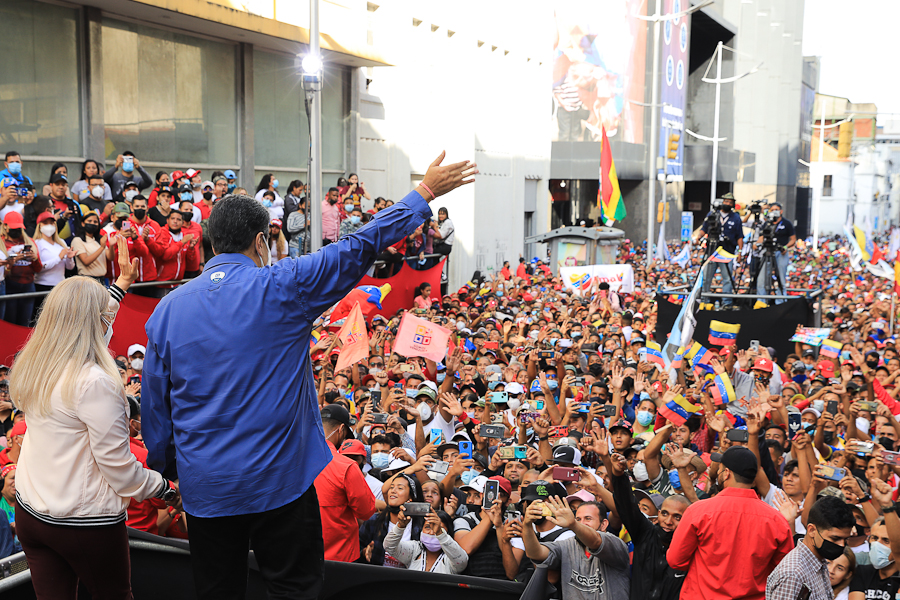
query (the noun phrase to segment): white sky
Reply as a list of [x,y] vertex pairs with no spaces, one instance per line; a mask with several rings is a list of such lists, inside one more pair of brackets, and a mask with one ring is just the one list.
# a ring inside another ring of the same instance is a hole
[[897,25],[900,21],[900,0],[805,0],[802,51],[805,56],[821,56],[819,92],[826,94],[846,97],[855,103],[874,102],[880,113],[899,113],[892,118],[900,118],[900,81],[894,69],[897,52]]

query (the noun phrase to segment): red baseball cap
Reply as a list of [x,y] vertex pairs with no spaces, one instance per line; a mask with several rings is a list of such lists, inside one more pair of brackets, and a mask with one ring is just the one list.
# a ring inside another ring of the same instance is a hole
[[830,378],[834,376],[834,364],[829,361],[820,361],[816,366],[817,370],[819,370],[824,377]]
[[7,437],[11,438],[26,434],[27,426],[25,420],[21,420],[12,427],[9,431]]
[[512,489],[511,483],[505,477],[497,475],[489,478],[489,480],[493,480],[499,482],[500,489],[504,491],[507,495],[511,495]]
[[344,441],[339,450],[340,454],[347,456],[365,456],[367,455],[365,447],[361,441],[354,439]]
[[13,210],[7,213],[3,221],[9,228],[14,229],[24,228],[24,222],[23,218],[21,214]]
[[752,367],[752,369],[765,371],[766,372],[773,373],[773,365],[771,361],[763,357],[759,357],[761,358],[757,358]]
[[37,223],[41,223],[46,220],[51,220],[51,219],[55,221],[55,218],[53,214],[47,211],[45,211],[38,216],[36,220]]

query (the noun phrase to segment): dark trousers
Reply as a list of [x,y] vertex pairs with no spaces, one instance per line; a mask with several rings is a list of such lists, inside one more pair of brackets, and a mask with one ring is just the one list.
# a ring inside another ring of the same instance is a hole
[[253,550],[270,599],[317,599],[323,584],[324,547],[320,511],[314,485],[310,487],[300,498],[282,507],[261,513],[222,517],[202,518],[189,515],[191,560],[198,600],[244,599],[246,592],[248,573],[248,551]]
[[[4,320],[11,323],[25,327],[29,327],[34,305],[34,297],[25,299],[7,300]],[[35,283],[22,284],[6,278],[6,295],[35,292]]]
[[51,525],[37,519],[24,510],[16,508],[16,530],[26,556],[31,573],[33,586],[38,600],[76,600],[79,580],[87,589],[94,600],[132,599],[128,538],[125,523],[107,526],[93,526],[75,527]]

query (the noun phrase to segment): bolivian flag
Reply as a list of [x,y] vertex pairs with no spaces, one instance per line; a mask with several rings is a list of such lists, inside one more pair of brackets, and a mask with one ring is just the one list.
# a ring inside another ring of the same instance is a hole
[[599,207],[605,221],[608,226],[614,222],[623,220],[626,216],[626,210],[622,198],[610,145],[604,126],[602,132],[602,137],[600,167],[600,178]]

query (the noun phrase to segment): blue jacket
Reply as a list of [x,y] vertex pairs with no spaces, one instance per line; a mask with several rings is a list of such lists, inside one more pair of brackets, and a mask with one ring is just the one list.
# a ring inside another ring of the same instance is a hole
[[283,506],[302,496],[332,457],[323,434],[309,356],[309,341],[313,322],[328,308],[352,290],[380,252],[412,232],[433,213],[419,193],[413,192],[391,208],[381,212],[361,230],[313,254],[285,260],[261,269],[243,254],[221,254],[211,259],[200,276],[169,294],[159,304],[145,326],[148,338],[142,381],[142,435],[148,451],[148,465],[174,479],[176,466],[185,510],[202,518],[263,512]]
[[4,170],[0,170],[0,179],[5,178],[11,178],[16,180],[20,185],[25,183],[32,184],[31,179],[25,175],[20,173],[18,176],[13,175],[6,169],[2,169]]

